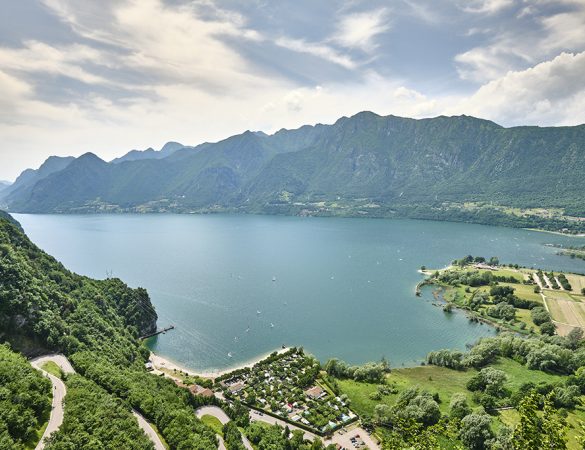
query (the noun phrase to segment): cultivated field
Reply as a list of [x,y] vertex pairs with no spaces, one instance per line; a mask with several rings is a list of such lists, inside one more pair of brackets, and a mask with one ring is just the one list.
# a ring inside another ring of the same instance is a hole
[[570,293],[566,291],[546,289],[542,291],[546,298],[546,303],[550,313],[556,325],[558,334],[565,335],[574,327],[579,327],[585,329],[585,297],[579,295],[583,286],[585,286],[585,276],[570,274],[565,275],[570,282],[572,289]]

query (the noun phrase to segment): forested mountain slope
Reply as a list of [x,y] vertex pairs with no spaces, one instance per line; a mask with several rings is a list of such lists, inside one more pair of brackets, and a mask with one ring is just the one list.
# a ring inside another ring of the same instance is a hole
[[[180,149],[167,158],[107,163],[92,154],[84,155],[63,169],[37,181],[34,185],[10,194],[4,200],[11,210],[21,212],[167,211],[182,212],[221,210],[286,214],[357,215],[364,216],[425,216],[430,208],[439,219],[455,205],[465,217],[453,219],[476,221],[473,214],[468,214],[470,201],[475,206],[559,209],[560,213],[569,216],[585,216],[585,126],[544,128],[536,127],[504,128],[492,122],[467,116],[445,117],[417,120],[363,112],[349,118],[344,117],[331,125],[305,126],[295,130],[282,130],[272,135],[248,132],[231,137],[221,142]],[[422,206],[424,214],[412,210]]]
[[[139,411],[156,426],[171,448],[197,449],[204,450],[217,447],[214,433],[195,417],[194,410],[200,403],[214,401],[193,396],[187,390],[181,389],[170,380],[149,374],[144,367],[149,351],[138,338],[156,327],[156,313],[145,290],[130,288],[118,279],[95,280],[72,273],[32,243],[14,221],[0,218],[0,343],[7,342],[15,349],[28,354],[47,350],[60,351],[66,354],[79,374],[104,388],[109,394],[101,393],[82,380],[68,380],[76,393],[68,409],[75,417],[66,417],[66,425],[54,441],[51,449],[90,448],[116,448],[116,441],[130,417],[128,405]],[[116,402],[117,412],[110,414],[109,423],[104,423],[108,402]],[[90,404],[93,391],[96,404],[94,411],[78,405]],[[107,395],[113,395],[117,400],[110,399]]]

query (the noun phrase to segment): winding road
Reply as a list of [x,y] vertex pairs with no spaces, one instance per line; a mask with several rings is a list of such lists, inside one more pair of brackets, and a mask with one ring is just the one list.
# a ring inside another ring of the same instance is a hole
[[[52,408],[48,424],[35,450],[43,450],[45,446],[45,439],[52,433],[58,430],[63,421],[64,415],[63,403],[66,393],[66,387],[62,380],[55,376],[45,371],[42,367],[43,364],[50,361],[54,362],[61,369],[64,374],[71,374],[76,372],[67,358],[61,354],[50,354],[39,357],[30,360],[30,364],[49,378],[53,386],[53,391]],[[167,450],[157,433],[141,414],[134,410],[131,411],[136,418],[140,427],[152,442],[156,450]]]
[[[224,425],[231,420],[227,415],[221,408],[214,406],[205,406],[196,410],[196,415],[199,419],[205,415],[209,415],[214,417],[218,419],[222,423],[220,424]],[[254,450],[252,446],[247,437],[242,434],[242,441],[245,447],[249,450]],[[221,436],[217,435],[219,443],[218,450],[225,450],[225,445]]]
[[66,387],[62,380],[55,376],[45,371],[41,366],[46,362],[51,361],[58,365],[64,373],[75,373],[68,360],[63,355],[55,354],[51,355],[47,355],[32,359],[30,362],[33,367],[39,370],[49,378],[53,386],[52,407],[48,424],[35,450],[42,450],[45,446],[45,439],[52,433],[58,430],[62,423],[64,415],[63,406],[63,400],[66,394]]

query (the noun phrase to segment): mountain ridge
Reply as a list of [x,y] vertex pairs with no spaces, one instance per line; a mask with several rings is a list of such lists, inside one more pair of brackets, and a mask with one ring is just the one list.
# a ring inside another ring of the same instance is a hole
[[351,117],[342,117],[330,125],[306,125],[292,130],[282,129],[272,134],[248,131],[217,142],[178,148],[171,155],[158,159],[150,158],[119,163],[91,160],[82,165],[74,164],[36,181],[34,185],[5,196],[4,202],[13,212],[194,212],[227,211],[278,214],[307,214],[387,217],[410,214],[415,207],[433,210],[432,218],[442,218],[436,212],[445,209],[447,204],[490,203],[499,207],[559,209],[564,215],[585,216],[585,202],[580,194],[585,188],[585,125],[569,127],[542,127],[528,126],[505,128],[494,122],[465,115],[414,119],[363,111]]

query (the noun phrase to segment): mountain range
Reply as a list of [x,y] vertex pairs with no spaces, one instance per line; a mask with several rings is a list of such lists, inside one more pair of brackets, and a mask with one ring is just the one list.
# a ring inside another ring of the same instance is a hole
[[[543,127],[529,126],[506,128],[493,122],[468,116],[440,117],[420,120],[363,112],[350,117],[343,117],[330,125],[305,126],[292,130],[283,129],[271,135],[247,131],[218,142],[189,147],[169,142],[159,152],[149,149],[143,152],[133,151],[109,163],[90,153],[74,158],[51,157],[36,171],[26,170],[9,189],[0,194],[0,203],[13,212],[43,213],[86,212],[193,212],[230,211],[281,214],[440,218],[485,222],[481,217],[514,216],[523,227],[527,217],[552,221],[564,218],[553,226],[582,227],[579,217],[585,215],[585,126]],[[526,209],[528,213],[509,213],[514,208]]]

